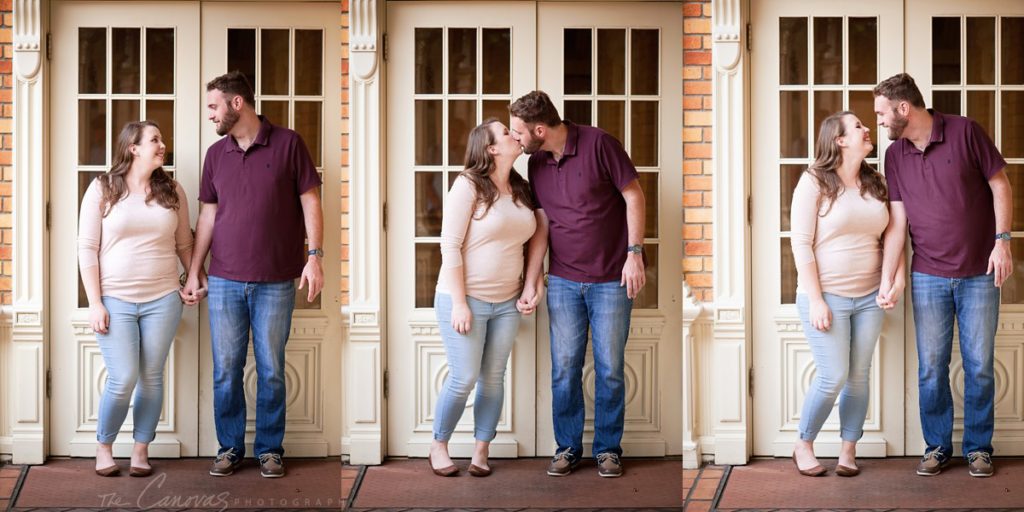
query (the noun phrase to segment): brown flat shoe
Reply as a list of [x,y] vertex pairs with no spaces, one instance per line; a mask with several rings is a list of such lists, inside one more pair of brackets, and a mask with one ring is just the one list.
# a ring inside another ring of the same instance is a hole
[[843,465],[837,465],[834,471],[837,476],[850,477],[857,476],[860,472],[859,468],[853,468]]
[[96,474],[103,477],[109,477],[118,476],[120,473],[120,469],[116,464],[105,468],[95,470]]
[[800,469],[795,456],[795,451],[792,456],[792,459],[800,474],[805,476],[816,477],[822,476],[827,473],[827,469],[820,465],[820,464],[812,468],[804,470],[805,469]]
[[449,477],[457,475],[459,472],[459,468],[453,464],[449,466],[439,469],[435,469],[432,464],[431,456],[428,452],[428,461],[434,474],[438,476],[445,477]]
[[471,464],[468,469],[468,473],[472,476],[477,477],[486,477],[490,475],[492,471],[488,468],[483,468],[478,466],[474,464]]
[[129,475],[133,477],[147,477],[151,475],[153,471],[151,467],[145,468],[141,467],[131,466],[130,468]]

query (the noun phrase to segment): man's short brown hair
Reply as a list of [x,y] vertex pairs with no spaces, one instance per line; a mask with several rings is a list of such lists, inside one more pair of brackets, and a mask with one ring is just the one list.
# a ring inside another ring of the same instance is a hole
[[536,90],[521,97],[513,102],[509,107],[509,111],[511,116],[520,118],[524,123],[531,124],[543,123],[547,126],[552,127],[560,125],[562,121],[556,108],[547,94],[542,91]]
[[241,96],[250,107],[255,108],[255,104],[253,88],[244,74],[239,71],[232,71],[220,76],[219,76],[208,82],[206,88],[208,92],[215,89],[220,91],[228,97],[228,100],[236,96]]
[[909,75],[905,73],[900,73],[889,78],[878,84],[873,90],[874,96],[882,96],[891,101],[899,102],[904,100],[916,108],[926,108],[923,97],[913,78]]

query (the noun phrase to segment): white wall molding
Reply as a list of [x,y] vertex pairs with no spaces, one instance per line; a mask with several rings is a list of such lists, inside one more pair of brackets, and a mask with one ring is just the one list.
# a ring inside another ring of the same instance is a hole
[[350,4],[350,109],[351,115],[350,146],[350,304],[348,308],[349,334],[345,354],[346,368],[342,391],[345,395],[345,431],[342,443],[347,446],[352,464],[380,464],[384,454],[385,403],[383,393],[384,369],[384,305],[385,285],[382,272],[385,266],[383,218],[384,148],[382,142],[382,66],[383,0],[352,0]]
[[14,86],[13,97],[14,110],[13,187],[14,202],[19,206],[13,212],[13,326],[11,338],[10,378],[18,386],[7,386],[13,463],[38,464],[44,462],[46,445],[46,416],[45,379],[47,364],[46,272],[48,259],[45,219],[48,173],[45,145],[46,105],[46,64],[42,53],[46,14],[43,0],[16,0],[13,7]]
[[712,30],[713,60],[712,99],[714,106],[712,154],[714,202],[713,237],[714,294],[716,310],[714,316],[714,338],[711,351],[711,363],[716,373],[712,417],[716,464],[746,464],[750,451],[750,404],[747,378],[750,365],[749,227],[747,223],[748,171],[747,139],[748,75],[745,28],[749,10],[748,0],[712,0]]
[[688,285],[684,282],[683,287],[682,332],[682,436],[683,467],[687,469],[697,468],[701,465],[702,451],[698,436],[697,422],[698,412],[696,405],[699,394],[710,391],[697,386],[697,374],[700,368],[695,362],[696,344],[709,332],[710,322],[703,304],[694,298]]

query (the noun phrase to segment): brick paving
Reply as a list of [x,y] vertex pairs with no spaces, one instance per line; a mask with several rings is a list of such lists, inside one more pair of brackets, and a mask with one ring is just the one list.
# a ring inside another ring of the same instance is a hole
[[683,510],[687,512],[702,512],[716,510],[718,499],[728,479],[729,466],[706,465],[696,470],[683,470]]

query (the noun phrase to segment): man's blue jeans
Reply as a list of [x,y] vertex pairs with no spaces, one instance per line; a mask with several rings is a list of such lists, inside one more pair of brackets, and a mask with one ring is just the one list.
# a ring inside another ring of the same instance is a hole
[[257,376],[255,455],[284,452],[282,445],[286,419],[285,348],[290,331],[295,292],[295,281],[267,282],[241,282],[210,276],[208,297],[214,369],[214,413],[220,454],[233,448],[240,457],[245,453],[246,404],[244,391],[243,372],[246,361],[250,329],[252,334]]
[[912,272],[912,294],[919,366],[919,393],[921,424],[928,451],[939,448],[946,459],[953,454],[952,434],[954,410],[949,378],[954,318],[959,330],[959,342],[965,380],[963,455],[978,451],[993,453],[991,442],[994,425],[994,342],[998,320],[1000,293],[990,274],[964,278],[947,278],[916,272]]
[[622,451],[620,444],[623,432],[625,403],[624,354],[629,328],[633,300],[627,297],[626,290],[618,281],[599,283],[579,283],[551,275],[548,280],[548,294],[547,303],[549,308],[552,367],[552,401],[554,433],[559,452],[571,447],[573,460],[579,460],[583,453],[584,404],[582,373],[588,340],[588,329],[592,334],[595,375],[595,397],[593,454],[610,453],[621,455]]

